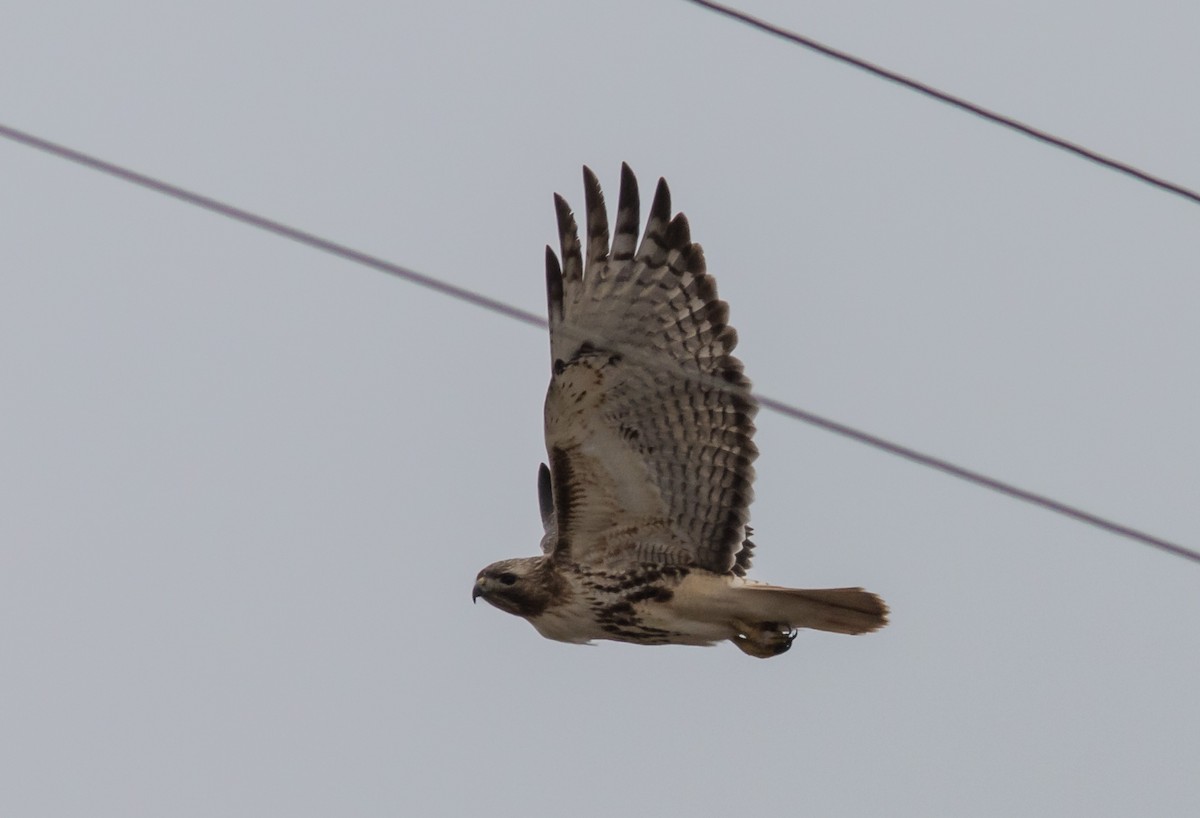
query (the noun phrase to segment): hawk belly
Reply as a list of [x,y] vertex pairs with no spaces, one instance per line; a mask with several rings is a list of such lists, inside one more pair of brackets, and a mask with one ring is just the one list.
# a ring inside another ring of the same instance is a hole
[[565,642],[584,643],[599,639],[651,645],[674,644],[703,646],[733,638],[738,634],[730,612],[720,600],[731,591],[732,577],[682,567],[653,564],[618,574],[605,573],[580,569],[564,571],[573,592],[559,603],[548,607],[541,615],[528,619],[543,637]]

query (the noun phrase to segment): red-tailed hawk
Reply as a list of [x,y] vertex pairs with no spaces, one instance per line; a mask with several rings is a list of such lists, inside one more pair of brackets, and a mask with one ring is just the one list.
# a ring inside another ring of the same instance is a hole
[[640,245],[638,182],[624,164],[612,246],[604,202],[596,176],[585,167],[587,245],[582,249],[572,211],[561,196],[555,196],[563,264],[548,246],[546,256],[552,374],[545,404],[545,437],[550,464],[539,469],[538,486],[543,525],[542,556],[502,560],[479,572],[472,596],[528,620],[544,637],[577,644],[602,639],[644,644],[708,645],[728,639],[750,656],[765,658],[786,652],[800,627],[857,635],[886,625],[887,607],[880,598],[860,588],[799,590],[758,583],[745,578],[753,549],[748,522],[757,449],[752,439],[757,405],[740,361],[731,355],[737,339],[698,244],[692,244],[686,217],[671,214],[668,186],[660,179]]

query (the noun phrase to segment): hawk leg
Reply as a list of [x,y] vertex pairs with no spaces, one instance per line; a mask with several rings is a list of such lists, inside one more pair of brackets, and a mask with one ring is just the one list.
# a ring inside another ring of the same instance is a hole
[[797,633],[785,623],[765,622],[749,624],[736,620],[732,623],[739,633],[730,640],[746,654],[758,658],[770,658],[786,652],[791,646]]

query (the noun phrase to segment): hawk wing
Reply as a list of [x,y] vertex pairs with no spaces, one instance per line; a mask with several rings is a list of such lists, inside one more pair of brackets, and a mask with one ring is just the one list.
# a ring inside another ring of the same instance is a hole
[[638,246],[639,202],[636,178],[624,164],[612,246],[604,203],[597,177],[585,167],[587,242],[583,250],[569,205],[556,195],[562,264],[547,247],[547,287],[553,373],[545,403],[545,435],[550,460],[553,527],[547,522],[547,549],[580,562],[650,561],[694,564],[718,572],[744,573],[749,564],[748,507],[752,497],[755,404],[740,361],[730,354],[738,339],[706,267],[700,246],[691,242],[687,219],[681,214],[671,217],[669,188],[660,178],[644,235]]

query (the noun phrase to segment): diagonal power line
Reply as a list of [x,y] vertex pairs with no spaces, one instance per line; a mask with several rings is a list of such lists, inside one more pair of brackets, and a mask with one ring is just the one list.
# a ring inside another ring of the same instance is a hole
[[[284,224],[10,127],[0,124],[0,136],[27,146],[215,213],[365,266],[387,273],[454,298],[536,327],[545,328],[548,323],[537,315],[497,300],[416,272],[341,244]],[[1200,552],[990,477],[757,393],[758,403],[764,408],[934,469],[974,484],[1200,564]]]
[[546,320],[532,313],[478,293],[442,281],[335,242],[219,201],[4,125],[0,123],[0,136],[215,213],[365,266],[384,272],[446,295],[540,328],[548,326]]
[[1039,129],[865,60],[833,48],[811,38],[773,24],[736,9],[707,0],[685,0],[691,3],[854,67],[974,115],[1070,153],[1109,169],[1131,177],[1149,185],[1200,204],[1200,193]]
[[1200,563],[1200,553],[1188,548],[1088,512],[1045,496],[987,476],[871,434],[822,417],[762,395],[755,395],[763,407],[909,460],[991,490],[1071,518],[1117,535],[1138,541],[1183,558]]

